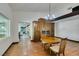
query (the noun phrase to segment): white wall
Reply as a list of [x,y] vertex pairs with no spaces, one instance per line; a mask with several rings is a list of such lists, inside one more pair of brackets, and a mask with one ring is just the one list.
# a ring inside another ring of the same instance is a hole
[[38,18],[47,16],[49,14],[45,12],[25,12],[17,11],[19,12],[14,12],[15,20],[18,20],[18,24],[20,20],[22,20],[26,22],[30,23],[30,33],[32,39],[33,30],[32,25],[32,21],[38,20]]
[[44,12],[23,12],[19,11],[15,12],[14,10],[14,15],[17,20],[24,20],[28,22],[36,20],[38,20],[39,17],[44,17],[48,15],[48,13]]
[[55,36],[63,37],[67,37],[67,38],[72,40],[79,41],[79,15],[75,16],[69,18],[63,19],[54,23],[56,24],[55,27],[56,31],[55,32]]
[[[0,40],[0,55],[2,55],[10,45],[13,41],[12,41],[11,37],[8,38]],[[11,20],[12,18],[12,16],[10,8],[9,8],[8,4],[0,4],[0,13],[2,13],[3,14]],[[12,33],[11,32],[11,34],[12,34]]]
[[[60,20],[55,22],[55,36],[63,37],[67,37],[67,38],[72,40],[79,41],[79,15],[75,16],[63,19]],[[68,5],[67,7],[65,7],[59,10],[55,13],[55,16],[58,17],[69,13],[73,11],[72,10],[68,10],[68,7],[67,9]],[[74,4],[72,5],[71,3],[71,6],[75,6],[74,7],[78,5],[79,5],[79,4]]]
[[[74,7],[79,5],[79,3],[70,3],[72,4],[68,4],[64,6],[63,7],[56,10],[52,9],[55,11],[51,14],[55,14],[56,17],[58,17],[69,13],[72,12],[72,8],[74,8]],[[69,10],[69,8],[70,8],[70,9]]]
[[2,55],[13,42],[17,42],[18,40],[16,34],[17,34],[16,31],[16,26],[15,28],[16,24],[17,21],[14,20],[12,16],[12,12],[8,4],[6,3],[0,3],[0,13],[1,13],[7,17],[8,17],[11,22],[10,29],[11,29],[10,32],[11,33],[10,37],[9,37],[5,39],[0,40],[0,55]]
[[13,42],[19,42],[18,33],[18,21],[15,17],[13,13],[12,12],[13,16],[13,19],[11,25],[12,23],[11,31],[12,29],[12,36]]

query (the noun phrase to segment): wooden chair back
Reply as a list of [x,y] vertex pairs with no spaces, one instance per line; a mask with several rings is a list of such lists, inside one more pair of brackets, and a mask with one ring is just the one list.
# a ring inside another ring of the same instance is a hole
[[66,45],[66,39],[68,38],[63,38],[65,39],[62,39],[60,44],[59,53],[64,53]]

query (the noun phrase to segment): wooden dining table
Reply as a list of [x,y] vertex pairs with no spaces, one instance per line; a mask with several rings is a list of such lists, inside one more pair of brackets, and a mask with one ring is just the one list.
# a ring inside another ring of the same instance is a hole
[[52,44],[60,42],[62,40],[60,38],[54,37],[42,37],[41,40],[42,43],[46,44],[50,43],[48,44],[54,43]]
[[55,37],[43,36],[41,39],[42,44],[45,50],[47,48],[46,46],[47,44],[49,48],[51,46],[51,44],[55,44],[60,42],[62,40],[59,38]]

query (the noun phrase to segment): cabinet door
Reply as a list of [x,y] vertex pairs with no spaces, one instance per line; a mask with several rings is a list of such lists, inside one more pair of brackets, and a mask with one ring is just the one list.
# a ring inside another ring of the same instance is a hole
[[40,33],[38,23],[36,20],[34,23],[33,21],[33,29],[34,27],[33,32],[33,41],[39,41],[40,39]]

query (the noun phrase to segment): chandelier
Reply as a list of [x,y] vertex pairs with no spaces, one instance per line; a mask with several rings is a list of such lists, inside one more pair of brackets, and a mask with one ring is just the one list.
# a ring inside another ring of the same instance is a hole
[[46,15],[45,18],[47,20],[54,20],[52,19],[56,18],[54,14],[52,14],[52,4],[50,2],[48,8],[49,6],[48,10],[49,8],[48,13],[47,17]]

